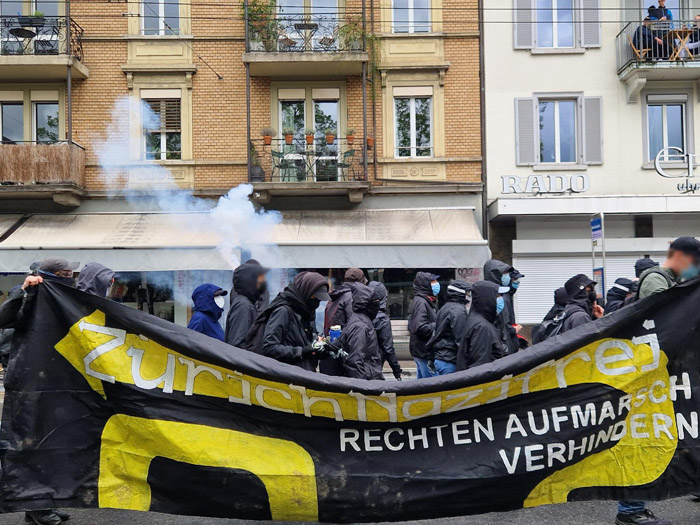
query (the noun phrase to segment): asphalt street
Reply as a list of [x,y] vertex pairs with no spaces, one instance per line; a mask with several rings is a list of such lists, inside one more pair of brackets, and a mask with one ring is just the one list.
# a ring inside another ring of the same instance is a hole
[[[409,524],[434,525],[503,525],[610,525],[614,523],[616,502],[583,502],[541,507],[506,513],[494,513],[483,515],[434,520],[403,522]],[[175,516],[153,513],[145,513],[102,509],[98,510],[72,510],[72,519],[65,525],[227,525],[258,524],[262,522],[203,518],[184,516]],[[652,503],[650,506],[657,515],[671,521],[675,525],[700,525],[700,504],[687,497]],[[0,525],[19,525],[24,524],[23,514],[0,515]]]

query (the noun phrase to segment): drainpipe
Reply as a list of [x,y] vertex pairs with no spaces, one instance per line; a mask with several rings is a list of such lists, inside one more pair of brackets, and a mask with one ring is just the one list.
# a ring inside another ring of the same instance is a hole
[[[368,160],[367,137],[367,62],[362,61],[362,87],[363,121],[363,136],[364,144],[363,167],[363,179],[368,182]],[[363,39],[363,50],[367,53],[366,22],[366,0],[362,0],[362,17]]]
[[[250,151],[251,147],[251,128],[250,105],[250,79],[249,62],[245,62],[246,88],[246,105],[247,109],[246,118],[247,134],[246,150],[247,164],[247,178],[250,182],[251,161],[252,162]],[[249,47],[248,12],[248,3],[247,0],[244,3],[244,22],[245,26],[244,53],[248,53]]]
[[71,36],[70,13],[70,0],[65,3],[66,15],[65,14],[66,23],[66,48],[68,57],[66,97],[67,97],[67,116],[66,137],[69,144],[69,152],[72,141],[72,70],[70,62],[71,62]]
[[480,87],[480,115],[481,135],[482,179],[482,233],[484,238],[488,241],[489,231],[488,212],[487,177],[487,152],[485,122],[485,71],[484,48],[484,27],[483,0],[479,0],[478,5],[479,39],[479,65]]
[[[377,123],[376,120],[376,77],[374,69],[371,72],[372,91],[373,95],[372,100],[372,133],[375,140],[375,145],[372,152],[373,156],[373,171],[375,180],[377,179],[377,175],[376,136]],[[374,0],[370,0],[370,20],[372,35],[375,36]],[[365,150],[367,147],[365,143]]]

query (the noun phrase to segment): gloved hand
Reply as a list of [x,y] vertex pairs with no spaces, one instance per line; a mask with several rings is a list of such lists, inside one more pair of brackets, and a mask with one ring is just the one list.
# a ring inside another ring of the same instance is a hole
[[398,368],[393,370],[393,374],[396,380],[398,381],[402,381],[402,369],[400,368]]
[[308,346],[303,347],[302,352],[302,357],[305,358],[314,356],[316,352],[316,348],[311,344],[306,345]]
[[434,360],[429,360],[428,363],[428,368],[431,374],[434,375],[438,375],[438,373],[435,367],[435,365]]

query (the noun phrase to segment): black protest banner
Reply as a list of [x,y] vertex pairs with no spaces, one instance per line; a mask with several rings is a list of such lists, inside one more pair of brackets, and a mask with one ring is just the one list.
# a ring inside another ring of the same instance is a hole
[[2,422],[4,510],[75,506],[151,510],[170,513],[256,519],[346,521],[400,520],[443,517],[586,499],[656,499],[685,494],[700,488],[700,454],[698,432],[700,286],[682,285],[510,357],[462,373],[406,383],[342,379],[315,374],[235,348],[133,309],[61,286],[42,284],[27,327],[19,332],[6,379],[6,399]]

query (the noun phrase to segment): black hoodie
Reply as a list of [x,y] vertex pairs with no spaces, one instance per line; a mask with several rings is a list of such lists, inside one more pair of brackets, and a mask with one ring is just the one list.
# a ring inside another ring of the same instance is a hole
[[102,297],[105,297],[116,275],[114,271],[99,263],[91,262],[86,264],[80,272],[76,289]]
[[393,335],[390,318],[386,313],[388,293],[385,286],[381,282],[373,281],[367,285],[373,289],[380,302],[380,310],[373,322],[377,334],[377,338],[383,361],[388,362],[395,377],[401,377],[402,370],[397,359],[393,339]]
[[608,292],[606,297],[605,312],[607,314],[611,313],[623,307],[628,294],[635,292],[635,282],[626,278],[618,278],[615,282],[613,286]]
[[568,295],[564,287],[561,287],[554,291],[554,299],[555,303],[550,310],[546,315],[543,320],[543,322],[554,319],[558,315],[563,312],[568,302]]
[[494,324],[497,319],[497,309],[498,285],[488,281],[478,281],[472,285],[472,303],[465,330],[465,334],[458,349],[457,362],[457,370],[463,370],[490,362],[503,356],[503,349],[499,333]]
[[[520,346],[515,329],[512,325],[516,324],[515,318],[513,301],[511,293],[505,293],[500,295],[502,296],[505,304],[504,308],[497,320],[496,327],[500,334],[507,354],[516,353],[520,348]],[[502,287],[502,275],[510,275],[514,270],[514,268],[499,260],[488,260],[484,267],[484,279],[494,283]]]
[[228,344],[239,347],[245,342],[246,337],[258,314],[257,302],[260,298],[258,287],[258,277],[264,273],[264,269],[259,264],[245,263],[235,268],[233,276],[233,289],[228,312],[226,322],[225,340]]
[[414,296],[409,309],[408,322],[408,329],[410,334],[409,345],[410,353],[412,357],[422,359],[429,359],[430,356],[427,350],[427,343],[432,336],[435,329],[436,317],[436,299],[433,294],[431,283],[433,279],[433,274],[425,272],[418,272],[415,277],[413,286],[414,290]]
[[348,355],[344,360],[345,374],[349,377],[371,380],[372,379],[383,379],[382,366],[383,362],[372,318],[376,316],[380,301],[373,289],[361,283],[355,283],[352,289],[352,302],[353,313],[343,330],[340,341],[342,347]]
[[568,331],[580,325],[584,324],[593,320],[592,314],[593,310],[592,304],[588,301],[588,295],[586,289],[580,289],[573,296],[569,296],[567,305],[564,310],[566,315],[562,325],[561,333]]
[[458,348],[464,336],[468,315],[466,308],[467,298],[466,293],[471,290],[471,285],[465,282],[457,281],[452,281],[447,288],[447,301],[440,309],[437,315],[436,328],[433,336],[428,343],[427,347],[430,354],[430,359],[435,359],[456,364]]

